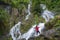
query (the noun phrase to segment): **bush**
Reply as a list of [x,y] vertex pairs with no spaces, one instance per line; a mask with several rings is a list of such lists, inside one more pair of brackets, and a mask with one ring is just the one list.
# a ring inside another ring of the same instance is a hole
[[8,23],[9,19],[9,15],[5,10],[1,9],[0,10],[0,35],[4,34],[7,30],[9,26],[9,21]]

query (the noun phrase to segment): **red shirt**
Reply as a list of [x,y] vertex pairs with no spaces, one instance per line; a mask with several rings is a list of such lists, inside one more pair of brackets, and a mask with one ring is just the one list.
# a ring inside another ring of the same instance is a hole
[[39,29],[39,27],[37,26],[35,28],[37,32]]

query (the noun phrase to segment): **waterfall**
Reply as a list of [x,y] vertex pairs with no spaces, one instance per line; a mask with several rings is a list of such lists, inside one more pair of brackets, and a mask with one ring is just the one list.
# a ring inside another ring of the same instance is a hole
[[[45,23],[41,23],[41,21],[38,25],[37,24],[34,25],[25,33],[21,35],[20,26],[21,26],[21,22],[19,22],[14,26],[12,27],[10,31],[10,35],[11,35],[13,40],[17,40],[24,39],[28,40],[30,37],[37,37],[44,31],[41,31],[45,29]],[[46,10],[46,6],[43,4],[39,5],[41,6],[44,11],[43,10],[42,16],[45,20],[47,22],[51,19],[55,18],[54,17],[54,14],[47,9]],[[28,4],[28,13],[29,13],[26,17],[26,21],[27,20],[29,15],[30,15],[30,7],[32,5]],[[35,29],[36,25],[38,26],[39,28],[39,32],[41,33],[38,34],[37,35]],[[18,33],[19,35],[17,38]]]
[[44,11],[43,10],[42,16],[45,20],[47,22],[51,19],[55,18],[54,17],[54,13],[53,13],[46,8],[46,5],[42,4],[40,4],[40,5]]
[[29,4],[28,3],[28,8],[27,12],[28,14],[26,16],[25,20],[28,20],[31,13],[30,11],[31,5],[31,0]]
[[32,37],[32,36],[34,32],[34,27],[36,27],[36,25],[33,25],[28,31],[21,36],[21,37],[26,39],[27,40],[31,37]]
[[[9,33],[11,36],[13,40],[17,40],[17,39],[20,35],[21,36],[20,28],[21,24],[21,22],[18,22],[17,24],[13,26],[10,30],[10,33]],[[18,35],[19,35],[19,36],[18,36]]]
[[[15,26],[12,27],[10,31],[10,35],[11,35],[13,40],[26,39],[27,40],[31,37],[38,37],[41,33],[42,31],[45,27],[45,23],[40,23],[37,25],[39,28],[40,33],[37,35],[35,30],[36,24],[31,27],[27,32],[21,35],[20,29],[21,23],[22,22],[18,22]],[[18,33],[19,35],[17,38]]]
[[[45,23],[40,23],[37,25],[39,28],[40,33],[38,34],[37,35],[35,30],[36,24],[31,27],[27,32],[21,35],[21,39],[26,39],[27,40],[31,37],[38,37],[42,32],[42,31],[45,27]],[[18,39],[20,39],[19,37]]]

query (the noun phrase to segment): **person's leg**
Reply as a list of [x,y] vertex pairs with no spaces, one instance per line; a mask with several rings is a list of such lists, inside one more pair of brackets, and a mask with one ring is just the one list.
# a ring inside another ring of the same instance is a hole
[[38,33],[38,31],[36,31],[36,36]]
[[37,31],[37,34],[41,32]]
[[37,34],[41,32],[37,31]]
[[39,30],[38,33],[40,33]]

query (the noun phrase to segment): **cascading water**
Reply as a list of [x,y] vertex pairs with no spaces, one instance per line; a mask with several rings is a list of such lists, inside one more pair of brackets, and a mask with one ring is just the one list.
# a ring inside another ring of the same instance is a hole
[[[35,30],[36,24],[31,27],[27,32],[21,35],[20,28],[21,22],[19,22],[14,26],[12,27],[10,31],[10,35],[11,35],[13,40],[17,40],[24,39],[28,40],[30,37],[36,37],[40,35],[43,31],[42,31],[45,27],[45,23],[39,23],[37,26],[39,27],[39,31],[40,33],[38,34],[37,35]],[[47,22],[52,18],[53,19],[54,18],[54,14],[46,9],[46,6],[43,4],[41,4],[41,6],[44,11],[43,13],[42,14],[43,17],[46,21]],[[30,4],[28,4],[28,10],[29,14],[26,16],[26,20],[27,20],[29,15],[30,15]],[[17,38],[18,33],[19,35]],[[44,10],[44,9],[45,9],[46,10]]]
[[[21,39],[26,39],[27,40],[31,37],[38,37],[42,32],[42,31],[45,27],[45,23],[40,23],[37,25],[39,28],[40,33],[38,34],[37,35],[35,30],[36,24],[31,27],[27,32],[22,35],[21,34]],[[18,39],[20,39],[19,37]]]
[[[20,28],[21,24],[21,22],[19,22],[14,26],[12,27],[9,34],[10,34],[13,40],[17,40],[17,39],[20,35],[21,36]],[[18,35],[19,35],[19,36],[18,36]]]
[[51,19],[55,18],[54,17],[54,13],[50,12],[46,7],[46,5],[42,4],[40,4],[40,5],[44,11],[43,10],[42,16],[45,20],[47,22]]
[[[38,27],[39,27],[40,34],[36,35],[36,31],[35,30],[36,24],[31,27],[27,32],[22,35],[21,36],[20,28],[21,22],[17,23],[16,25],[12,27],[10,31],[10,35],[11,35],[13,40],[26,39],[27,40],[31,37],[36,37],[40,35],[42,30],[43,30],[45,26],[44,27],[44,23],[39,23]],[[17,38],[18,33],[19,35]]]
[[27,40],[32,36],[34,32],[34,27],[37,25],[33,25],[32,28],[31,28],[25,33],[20,37],[27,39],[25,40]]
[[25,20],[29,20],[28,19],[31,13],[30,10],[31,4],[31,0],[30,3],[28,5],[28,11],[27,9],[28,16],[27,14]]

